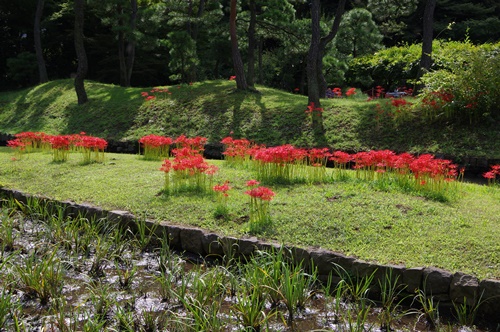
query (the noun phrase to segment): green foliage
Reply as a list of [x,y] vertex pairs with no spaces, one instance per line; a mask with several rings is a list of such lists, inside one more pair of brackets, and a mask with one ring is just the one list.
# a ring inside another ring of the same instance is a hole
[[372,15],[368,10],[360,8],[356,8],[345,13],[342,19],[337,36],[335,38],[335,45],[338,51],[343,54],[350,55],[354,58],[364,55],[372,53],[382,48],[381,42],[383,38],[378,29],[375,23],[372,19]]
[[[485,47],[478,47],[470,45],[469,49],[458,57],[446,67],[426,74],[422,79],[426,86],[423,96],[423,101],[432,97],[436,92],[449,94],[449,98],[442,100],[441,107],[430,113],[429,120],[449,121],[470,124],[487,123],[500,118],[500,75],[500,43],[489,49]],[[423,106],[432,107],[428,105]]]
[[196,45],[195,40],[192,39],[188,32],[184,31],[176,31],[168,33],[167,45],[169,49],[170,58],[169,67],[173,73],[170,77],[171,81],[186,83],[192,82],[195,78],[194,71],[196,70],[196,66],[199,62],[196,52]]
[[8,76],[19,84],[25,86],[36,81],[37,67],[36,57],[34,53],[28,52],[23,52],[18,54],[15,58],[11,58],[7,59],[7,65],[8,69],[7,74]]

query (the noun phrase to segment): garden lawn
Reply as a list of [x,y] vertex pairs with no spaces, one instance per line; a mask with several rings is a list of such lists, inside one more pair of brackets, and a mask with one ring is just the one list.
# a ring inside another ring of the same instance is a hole
[[[377,183],[358,180],[353,177],[343,181],[335,180],[328,184],[316,185],[270,185],[276,196],[270,203],[272,226],[258,237],[296,246],[316,246],[384,264],[404,264],[409,267],[432,266],[443,268],[452,272],[461,271],[481,278],[500,278],[500,188],[464,183],[457,183],[457,195],[446,202],[433,201],[391,186],[381,189]],[[12,160],[13,152],[7,148],[0,148],[0,186],[46,196],[59,200],[71,200],[77,203],[90,203],[106,209],[120,209],[127,210],[138,216],[172,223],[197,226],[226,235],[243,236],[246,232],[250,197],[244,194],[246,181],[256,177],[251,170],[226,167],[223,161],[208,161],[220,167],[213,184],[229,180],[233,188],[228,193],[229,220],[225,221],[214,217],[217,201],[215,195],[187,193],[167,196],[161,193],[165,174],[160,171],[161,161],[145,161],[138,155],[108,154],[104,163],[82,165],[80,155],[73,153],[67,163],[53,163],[51,154],[42,152],[24,154],[20,160]]]

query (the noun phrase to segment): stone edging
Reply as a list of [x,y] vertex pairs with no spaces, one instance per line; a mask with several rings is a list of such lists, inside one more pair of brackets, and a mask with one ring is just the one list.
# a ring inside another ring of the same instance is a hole
[[[442,269],[431,267],[423,267],[407,268],[401,265],[381,265],[364,261],[335,252],[318,248],[311,248],[287,247],[292,255],[292,259],[298,262],[302,262],[307,269],[313,265],[318,269],[319,280],[326,281],[330,273],[335,273],[335,265],[340,266],[352,275],[362,277],[376,273],[370,295],[377,294],[378,283],[390,269],[394,278],[398,277],[402,284],[407,286],[409,292],[418,289],[425,290],[426,294],[433,297],[440,306],[450,307],[452,301],[459,304],[467,303],[472,306],[476,305],[482,294],[482,300],[492,299],[482,303],[477,313],[489,322],[500,322],[500,280],[494,280],[488,279],[480,280],[473,276],[459,272],[453,273]],[[248,256],[257,250],[280,249],[280,244],[261,241],[254,237],[237,238],[224,236],[196,227],[178,225],[150,220],[145,223],[156,224],[155,235],[159,237],[168,236],[170,246],[174,249],[199,255],[203,257],[210,256],[222,256],[228,252],[228,248],[235,250],[235,254],[241,256]],[[105,218],[111,222],[135,228],[137,219],[131,212],[118,210],[108,211],[89,204],[77,204],[71,201],[56,201],[48,198],[28,194],[15,190],[0,188],[0,196],[10,197],[25,203],[31,198],[42,199],[51,204],[62,206],[68,215],[99,219]]]

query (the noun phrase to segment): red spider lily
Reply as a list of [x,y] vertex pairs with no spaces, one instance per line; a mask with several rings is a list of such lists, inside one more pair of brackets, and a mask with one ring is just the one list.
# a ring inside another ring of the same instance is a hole
[[255,199],[259,199],[265,201],[271,201],[275,194],[270,188],[260,186],[262,187],[257,187],[247,191],[245,191],[245,193]]
[[34,149],[43,147],[44,143],[49,144],[48,140],[50,136],[42,132],[22,132],[15,135],[16,139],[17,139],[22,142],[25,143],[25,147],[29,150],[33,148],[35,148]]
[[332,156],[328,148],[324,148],[320,149],[316,148],[314,148],[307,151],[307,157],[311,166],[317,167],[326,166],[326,161],[327,163],[328,158]]
[[25,150],[26,146],[27,143],[26,143],[19,139],[13,139],[15,140],[11,140],[7,141],[7,147],[10,147],[14,149]]
[[375,97],[378,98],[383,97],[381,96],[385,95],[385,90],[382,86],[378,85],[380,86],[376,86],[375,91]]
[[337,87],[333,89],[332,90],[333,94],[337,97],[341,97],[342,96],[342,92],[341,88]]
[[174,142],[170,137],[166,137],[158,135],[151,134],[142,137],[139,141],[140,145],[144,150],[144,159],[159,159],[163,157],[168,157],[169,153],[170,145]]
[[[209,183],[208,188],[210,188],[213,176],[218,170],[217,166],[208,164],[200,153],[199,146],[204,142],[203,138],[198,138],[194,140],[189,139],[183,136],[176,140],[179,145],[187,145],[173,150],[174,159],[171,161],[167,159],[164,162],[160,170],[165,172],[165,191],[170,192],[171,173],[173,173],[172,177],[174,185],[174,191],[182,187],[205,191],[207,188],[206,180],[208,176]],[[198,149],[191,149],[192,146],[196,147]]]
[[319,116],[321,116],[322,111],[323,113],[323,108],[321,108],[315,107],[315,106],[314,102],[310,102],[305,112],[307,114],[311,114],[315,112],[317,112],[316,114]]
[[291,164],[303,161],[307,155],[307,151],[303,149],[296,148],[291,145],[281,145],[283,146],[271,147],[267,148],[263,147],[255,151],[253,154],[254,159],[266,163],[287,164]]
[[488,180],[488,184],[493,184],[497,181],[496,180],[497,175],[500,176],[500,164],[498,165],[492,165],[489,171],[484,173],[483,172],[483,177],[487,179]]
[[230,80],[232,81],[236,79],[236,76],[232,75],[234,76],[230,76],[229,79]]
[[169,159],[165,159],[163,162],[161,167],[160,170],[166,173],[169,173],[172,169],[172,163]]
[[170,146],[173,142],[173,141],[170,137],[166,137],[152,134],[144,136],[140,139],[139,138],[139,143],[144,147],[153,147]]
[[231,188],[229,185],[230,182],[228,181],[226,181],[222,184],[218,184],[214,186],[213,185],[213,190],[220,193],[225,197],[229,196],[228,195],[227,193]]
[[101,151],[105,150],[108,144],[109,143],[105,140],[101,138],[89,136],[81,136],[77,142],[76,141],[75,146],[79,146],[87,149],[96,150],[101,150]]
[[352,160],[352,156],[348,153],[340,151],[334,151],[329,159],[340,165],[345,165]]
[[392,98],[391,101],[392,106],[397,107],[404,106],[408,104],[409,104],[405,99],[401,98]]
[[231,137],[226,137],[220,142],[225,145],[225,149],[223,153],[227,161],[231,164],[243,163],[244,161],[248,159],[251,154],[252,143],[246,139],[234,139]]
[[182,148],[186,147],[190,149],[195,151],[202,152],[207,141],[207,138],[198,136],[193,138],[188,138],[184,135],[181,135],[176,139],[174,141],[177,145],[178,146]]
[[141,92],[141,96],[146,98],[147,97],[149,96],[148,92]]
[[346,91],[345,95],[346,93],[346,97],[347,95],[348,97],[353,95],[356,94],[356,88],[350,88]]
[[76,147],[80,147],[83,155],[83,163],[101,162],[104,160],[104,151],[108,145],[107,141],[101,138],[90,136],[75,135],[71,135],[70,138],[71,143]]
[[249,180],[246,182],[246,186],[251,187],[253,187],[259,185],[260,183],[259,181],[252,179],[253,180]]
[[53,136],[50,138],[50,142],[53,149],[64,150],[69,150],[71,144],[70,143],[70,136],[64,135],[60,135],[58,136]]
[[146,101],[148,101],[156,99],[156,97],[152,95],[146,97]]

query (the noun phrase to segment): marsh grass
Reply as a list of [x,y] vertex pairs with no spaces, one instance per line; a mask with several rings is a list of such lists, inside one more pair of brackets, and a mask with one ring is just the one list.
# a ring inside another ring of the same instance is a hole
[[[182,256],[177,256],[169,249],[167,239],[155,243],[150,252],[144,252],[132,236],[124,237],[129,232],[113,227],[105,227],[106,220],[92,221],[93,238],[89,257],[83,256],[72,257],[73,245],[57,247],[50,245],[51,238],[45,230],[52,222],[37,220],[23,229],[20,238],[29,237],[29,241],[15,242],[24,249],[8,253],[0,263],[0,311],[6,319],[2,323],[7,331],[59,330],[58,331],[151,331],[159,330],[180,331],[224,331],[228,329],[251,331],[307,330],[331,327],[330,323],[321,323],[319,317],[322,313],[313,313],[322,304],[317,297],[322,289],[324,294],[332,294],[335,301],[336,331],[364,331],[375,330],[374,302],[366,299],[369,289],[374,283],[374,273],[360,278],[349,274],[340,268],[335,272],[339,281],[336,285],[332,279],[324,286],[318,282],[314,266],[306,268],[300,263],[294,262],[290,250],[282,246],[266,251],[256,251],[253,256],[243,257],[229,254],[231,265],[191,264]],[[388,272],[380,283],[384,305],[392,310],[393,318],[406,312],[396,304],[399,293],[398,280]],[[43,307],[21,294],[40,296],[27,286],[26,278],[37,279],[39,285],[55,285],[56,292],[50,294]],[[89,277],[87,269],[76,269],[71,263],[74,259],[83,261],[80,266],[89,268],[92,263],[98,260],[104,262],[106,277]],[[68,268],[61,283],[52,283],[53,275],[39,272],[52,270],[59,276],[60,267]],[[160,300],[153,307],[140,305],[140,299]],[[73,218],[54,221],[63,227],[72,227]],[[79,281],[80,290],[77,294],[60,290],[73,288],[76,284],[74,278]],[[120,250],[121,258],[117,259],[116,242],[126,243]],[[29,256],[24,255],[32,240],[37,250],[32,250]],[[7,218],[19,218],[19,213],[10,211]],[[42,227],[39,233],[31,233],[30,227]],[[37,207],[43,211],[46,206],[38,203]],[[33,207],[30,212],[41,216]],[[61,232],[69,237],[74,236],[69,232]],[[145,258],[150,258],[149,263],[144,264]],[[59,219],[56,214],[48,218]],[[227,247],[235,249],[228,242]],[[302,325],[308,319],[308,325]]]
[[[380,187],[356,178],[351,171],[345,171],[349,177],[318,185],[300,184],[271,186],[276,194],[269,207],[273,224],[258,236],[265,238],[272,238],[280,242],[301,246],[314,245],[385,264],[404,263],[408,266],[437,266],[453,271],[460,271],[484,278],[499,277],[500,261],[493,254],[498,246],[497,238],[500,233],[500,191],[496,187],[457,182],[457,195],[450,197],[445,201],[432,199],[418,192],[401,190],[396,186]],[[252,170],[224,167],[224,162],[214,160],[208,162],[221,168],[214,178],[215,184],[229,179],[233,187],[228,204],[231,212],[229,220],[216,219],[213,213],[218,203],[215,195],[162,195],[163,175],[159,170],[160,162],[139,160],[135,155],[108,154],[109,163],[80,166],[75,159],[63,164],[52,164],[49,155],[42,152],[30,153],[30,160],[10,161],[11,150],[0,147],[0,174],[3,186],[34,194],[41,194],[59,200],[72,200],[78,203],[88,202],[109,210],[116,209],[127,210],[142,218],[193,225],[234,236],[240,236],[246,233],[249,213],[248,197],[244,194],[246,181],[255,177]],[[59,213],[43,201],[31,199],[31,204],[19,207],[32,219]],[[78,238],[78,251],[89,251],[90,234],[82,231]],[[404,245],[406,250],[399,250]]]

